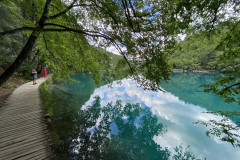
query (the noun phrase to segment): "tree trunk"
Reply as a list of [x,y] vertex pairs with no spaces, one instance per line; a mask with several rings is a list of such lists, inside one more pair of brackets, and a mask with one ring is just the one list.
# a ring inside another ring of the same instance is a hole
[[47,0],[45,4],[44,10],[42,15],[39,21],[36,26],[37,26],[35,31],[33,31],[29,38],[27,42],[18,56],[15,60],[5,72],[1,74],[0,79],[0,86],[11,77],[14,72],[19,68],[22,63],[28,56],[32,50],[36,41],[37,40],[39,35],[40,35],[41,31],[44,27],[44,23],[46,19],[49,12],[49,8],[51,3],[51,0]]

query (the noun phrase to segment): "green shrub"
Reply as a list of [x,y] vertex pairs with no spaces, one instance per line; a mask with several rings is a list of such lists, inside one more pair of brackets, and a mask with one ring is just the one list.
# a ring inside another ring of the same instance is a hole
[[52,94],[49,88],[49,85],[48,84],[52,82],[52,78],[48,78],[45,82],[41,84],[40,89],[41,95],[43,102],[44,110],[45,108],[45,113],[50,114],[52,118],[54,116],[53,114],[53,110],[55,103],[54,99],[53,98]]
[[7,89],[10,88],[14,88],[18,86],[17,84],[7,83],[9,82],[5,83],[0,87],[3,88]]
[[0,67],[4,68],[4,69],[8,68],[9,65],[12,64],[13,60],[13,58],[9,56],[1,55],[0,56]]

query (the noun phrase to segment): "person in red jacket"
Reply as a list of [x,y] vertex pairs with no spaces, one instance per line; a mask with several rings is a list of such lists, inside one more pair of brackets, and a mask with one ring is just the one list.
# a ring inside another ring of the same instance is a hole
[[43,77],[46,78],[47,76],[47,71],[46,67],[44,67],[43,72]]

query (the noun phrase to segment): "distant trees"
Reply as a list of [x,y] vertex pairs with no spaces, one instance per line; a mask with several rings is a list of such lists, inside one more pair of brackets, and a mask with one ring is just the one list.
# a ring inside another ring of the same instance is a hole
[[[225,37],[227,37],[234,24],[232,21],[227,23],[223,23],[215,26],[215,30],[210,33],[206,31],[200,31],[186,37],[185,40],[179,42],[176,48],[177,48],[169,57],[169,62],[174,68],[178,69],[197,70],[212,70],[224,72],[238,72],[240,69],[240,57],[237,52],[232,53],[227,56],[226,53],[227,50],[237,50],[232,46],[238,46],[237,44],[233,44],[237,42],[232,42],[232,45],[230,46],[225,46],[223,51],[223,46],[218,46]],[[236,32],[237,28],[233,31]],[[234,59],[232,56],[235,54]],[[231,60],[229,59],[231,55]],[[236,36],[236,33],[233,34]]]

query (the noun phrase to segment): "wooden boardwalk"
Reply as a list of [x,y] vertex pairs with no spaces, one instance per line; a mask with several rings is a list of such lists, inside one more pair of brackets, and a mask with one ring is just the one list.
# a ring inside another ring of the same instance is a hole
[[41,78],[37,80],[38,84],[34,85],[30,82],[23,85],[17,88],[0,107],[0,160],[10,160],[17,159],[21,160],[32,159],[36,160],[47,159],[56,159],[51,148],[50,141],[48,136],[48,132],[44,116],[44,112],[42,107],[42,103],[40,97],[39,85],[45,80]]

